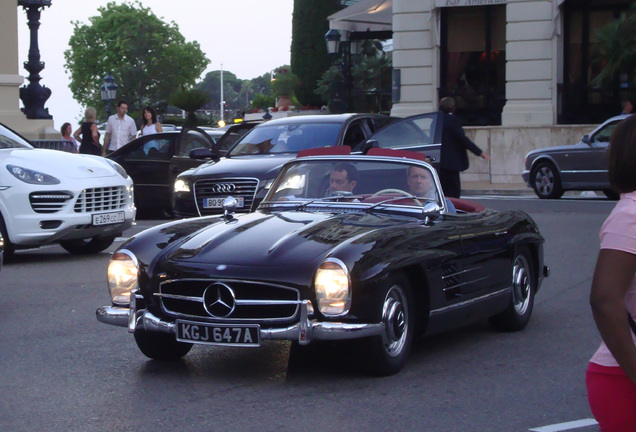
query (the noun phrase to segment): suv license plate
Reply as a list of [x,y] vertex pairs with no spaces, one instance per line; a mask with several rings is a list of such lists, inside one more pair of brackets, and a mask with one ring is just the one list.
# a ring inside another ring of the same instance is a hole
[[[220,197],[216,198],[203,198],[203,208],[207,209],[214,208],[222,208],[224,200],[228,197]],[[235,197],[237,201],[237,208],[244,208],[244,197]]]
[[123,223],[125,220],[125,211],[116,211],[118,212],[113,212],[98,214],[92,214],[92,224],[96,226]]
[[202,344],[232,346],[260,346],[260,327],[257,325],[233,325],[211,324],[196,323],[176,320],[177,332],[176,338],[178,341]]

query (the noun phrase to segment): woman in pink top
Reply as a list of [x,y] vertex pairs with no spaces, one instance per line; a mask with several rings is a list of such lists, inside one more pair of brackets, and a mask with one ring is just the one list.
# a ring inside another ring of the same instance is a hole
[[636,431],[636,327],[632,330],[627,316],[636,317],[636,128],[636,116],[631,116],[618,125],[610,141],[609,154],[609,174],[612,187],[621,194],[619,201],[603,225],[600,232],[600,251],[597,261],[591,289],[590,302],[594,318],[603,341],[590,361],[586,376],[589,403],[594,416],[599,423],[602,432]]

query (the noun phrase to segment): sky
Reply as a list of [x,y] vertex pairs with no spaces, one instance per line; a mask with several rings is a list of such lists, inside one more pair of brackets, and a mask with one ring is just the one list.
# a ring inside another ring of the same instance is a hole
[[[141,5],[152,9],[155,15],[167,23],[174,21],[187,42],[197,41],[202,51],[210,61],[201,78],[211,71],[222,69],[233,73],[240,79],[251,79],[262,75],[279,66],[290,63],[290,55],[293,0],[236,0],[232,1],[210,0],[140,0]],[[69,48],[68,42],[73,32],[72,22],[77,21],[88,25],[90,17],[98,15],[98,7],[107,5],[108,0],[52,0],[52,5],[42,11],[38,39],[41,61],[45,62],[45,69],[40,73],[42,85],[51,89],[52,94],[45,104],[53,118],[54,126],[58,131],[64,121],[76,124],[81,120],[84,108],[75,101],[68,86],[70,79],[64,68],[64,51]],[[30,39],[26,13],[22,7],[18,7],[19,74],[25,77],[25,84],[29,83],[26,78],[29,74],[22,65],[28,58]],[[118,5],[124,1],[115,0]]]

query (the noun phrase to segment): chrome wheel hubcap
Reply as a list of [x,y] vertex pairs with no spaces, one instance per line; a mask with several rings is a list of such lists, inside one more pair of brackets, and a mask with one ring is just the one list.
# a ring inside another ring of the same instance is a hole
[[401,287],[394,285],[387,294],[384,301],[383,308],[382,320],[385,325],[384,343],[386,352],[389,356],[394,357],[400,354],[404,347],[409,329],[408,328],[408,307],[406,297]]
[[513,303],[515,310],[519,315],[523,315],[528,309],[531,298],[531,280],[529,263],[524,255],[518,255],[515,260],[513,267],[512,289]]
[[544,166],[539,169],[536,175],[535,183],[538,191],[543,195],[548,195],[553,191],[554,187],[554,174],[550,168]]

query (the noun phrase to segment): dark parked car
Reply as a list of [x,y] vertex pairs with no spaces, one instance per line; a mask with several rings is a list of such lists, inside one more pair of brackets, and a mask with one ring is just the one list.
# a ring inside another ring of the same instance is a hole
[[[259,346],[264,340],[289,340],[304,346],[314,341],[360,339],[361,364],[368,366],[371,373],[382,375],[398,372],[405,363],[416,333],[435,333],[486,318],[500,331],[517,331],[525,328],[531,317],[535,295],[548,271],[543,262],[543,238],[531,217],[520,211],[493,211],[464,200],[453,199],[458,214],[449,214],[435,170],[428,163],[403,157],[381,156],[388,153],[405,156],[394,150],[376,149],[365,155],[299,157],[285,164],[256,212],[235,216],[236,199],[230,196],[224,202],[225,214],[175,221],[146,230],[123,244],[113,255],[107,271],[112,304],[97,309],[98,321],[129,328],[142,352],[151,359],[174,360],[186,355],[193,344],[237,346]],[[428,191],[419,197],[410,194],[406,174],[415,172],[429,177]],[[345,171],[357,181],[352,191],[332,187],[327,197],[323,189]]]
[[438,112],[409,117],[401,120],[375,114],[351,114],[302,116],[276,119],[257,126],[248,133],[218,162],[205,164],[181,174],[177,178],[173,195],[173,209],[176,217],[186,217],[223,213],[222,204],[224,198],[231,194],[237,199],[237,212],[253,212],[265,195],[277,173],[284,163],[295,157],[299,151],[320,147],[347,146],[355,153],[362,153],[369,146],[374,146],[424,152],[434,158],[439,158],[439,144],[441,140],[441,130]]
[[620,115],[609,119],[599,126],[589,135],[584,135],[579,143],[573,145],[557,146],[533,150],[526,155],[525,166],[522,176],[527,185],[533,189],[538,197],[544,199],[559,199],[566,190],[602,190],[609,199],[618,199],[618,194],[611,189],[608,175],[607,152],[610,138],[618,123],[627,117],[627,115]]
[[214,129],[185,128],[180,131],[169,131],[140,137],[107,156],[120,164],[133,179],[135,190],[135,203],[140,212],[149,211],[165,211],[171,214],[173,182],[178,174],[188,169],[202,164],[206,160],[190,158],[190,152],[194,149],[205,148],[218,154],[222,155],[247,131],[253,127],[255,123],[247,123],[234,125],[219,130]]

